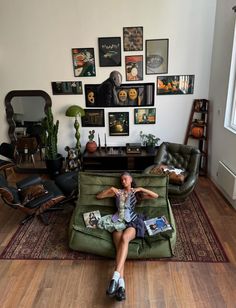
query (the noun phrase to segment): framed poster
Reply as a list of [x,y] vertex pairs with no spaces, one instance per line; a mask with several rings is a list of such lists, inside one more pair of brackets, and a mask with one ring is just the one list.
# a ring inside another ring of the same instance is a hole
[[157,95],[168,95],[187,94],[193,94],[194,88],[194,75],[175,75],[173,76],[158,76],[157,79]]
[[146,73],[147,75],[154,74],[161,74],[168,73],[168,58],[169,40],[167,39],[155,39],[151,40],[146,40]]
[[119,37],[105,37],[103,38],[98,38],[99,56],[99,64],[101,67],[120,66],[121,66],[121,38]]
[[134,111],[134,124],[155,124],[156,122],[156,108],[135,108]]
[[105,126],[104,117],[104,109],[84,109],[85,113],[86,114],[82,117],[81,118],[81,123],[83,127],[103,127]]
[[83,93],[82,88],[82,82],[80,81],[64,81],[60,82],[51,82],[52,87],[52,91],[53,95],[64,95],[77,94],[81,94]]
[[126,56],[125,59],[126,76],[126,80],[129,81],[136,81],[143,80],[143,56],[141,55],[135,55],[131,56]]
[[124,27],[123,30],[123,41],[124,51],[142,51],[143,49],[143,27],[139,26],[137,27]]
[[112,106],[106,106],[106,102],[105,104],[104,101],[99,101],[98,96],[99,84],[85,84],[85,91],[86,107],[123,107],[154,106],[154,93],[155,83],[131,83],[129,84],[123,84],[119,87],[116,88],[115,94],[113,99]]
[[110,112],[108,113],[109,121],[109,135],[112,136],[128,136],[129,134],[129,112]]
[[72,56],[74,75],[76,77],[89,77],[96,76],[95,65],[94,48],[72,48]]

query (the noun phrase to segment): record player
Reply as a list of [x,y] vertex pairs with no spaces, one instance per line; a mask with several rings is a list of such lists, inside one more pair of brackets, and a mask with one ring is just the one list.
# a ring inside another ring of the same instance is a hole
[[126,153],[129,154],[141,154],[141,143],[127,143],[126,146]]

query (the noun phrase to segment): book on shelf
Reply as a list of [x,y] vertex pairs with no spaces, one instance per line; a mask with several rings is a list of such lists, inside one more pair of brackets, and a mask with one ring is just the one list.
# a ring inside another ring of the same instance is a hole
[[96,211],[92,211],[84,213],[83,216],[86,227],[91,228],[97,228],[97,225],[100,219],[101,219],[101,215],[99,210],[94,210]]
[[159,233],[164,232],[168,230],[172,230],[172,227],[165,216],[160,216],[162,217],[157,217],[149,219],[144,221],[148,234],[151,236],[155,235]]

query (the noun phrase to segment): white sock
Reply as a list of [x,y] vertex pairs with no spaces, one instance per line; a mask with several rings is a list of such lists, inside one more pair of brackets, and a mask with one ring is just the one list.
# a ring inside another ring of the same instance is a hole
[[120,273],[116,271],[113,273],[113,275],[112,279],[114,279],[117,283],[120,277]]
[[123,287],[125,290],[125,283],[124,278],[119,278],[119,282],[118,283],[119,287]]

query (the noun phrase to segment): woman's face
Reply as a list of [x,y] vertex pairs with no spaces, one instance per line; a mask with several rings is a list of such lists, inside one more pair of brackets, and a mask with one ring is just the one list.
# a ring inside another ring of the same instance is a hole
[[121,178],[121,183],[124,188],[131,187],[132,180],[133,180],[131,176],[129,175],[122,175]]

